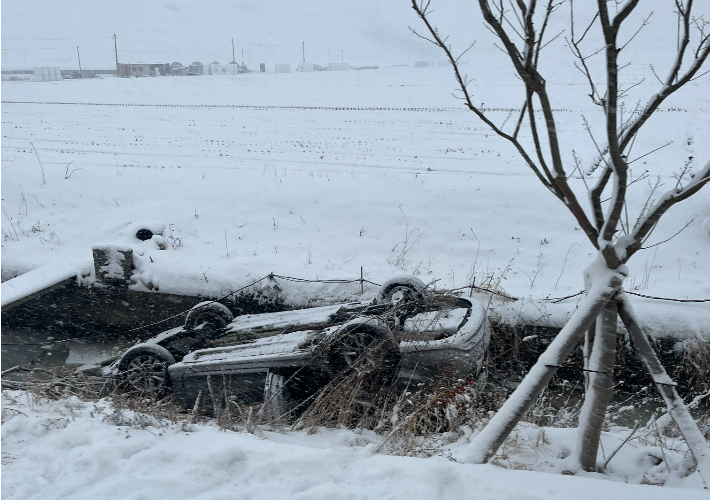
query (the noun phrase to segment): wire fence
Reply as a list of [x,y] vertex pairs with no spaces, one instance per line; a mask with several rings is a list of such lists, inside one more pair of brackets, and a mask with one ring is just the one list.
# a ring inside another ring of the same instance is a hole
[[[274,281],[277,279],[299,283],[349,284],[354,283],[359,283],[361,293],[363,293],[365,283],[377,286],[381,284],[365,279],[364,280],[362,268],[360,278],[352,279],[309,279],[280,275],[271,273],[223,296],[203,303],[211,303],[220,302],[261,282],[268,279]],[[508,300],[516,301],[521,299],[492,289],[477,286],[473,283],[469,285],[452,289],[451,292],[469,290],[471,294],[475,291],[486,293],[502,297]],[[685,299],[667,298],[647,295],[625,290],[626,293],[648,299],[686,303],[701,303],[710,302],[710,299]],[[186,310],[155,322],[128,330],[128,332],[132,332],[152,327],[187,314],[192,308]],[[558,303],[585,294],[584,289],[576,293],[561,297],[539,299],[545,302]]]

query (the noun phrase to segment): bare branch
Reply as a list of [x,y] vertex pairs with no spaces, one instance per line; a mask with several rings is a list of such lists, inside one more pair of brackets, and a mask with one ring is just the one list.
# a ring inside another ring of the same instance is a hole
[[474,41],[463,51],[459,54],[459,56],[454,60],[458,63],[459,60],[469,51],[475,46],[476,42]]
[[707,74],[710,73],[710,70],[704,72],[699,75],[695,76],[695,77],[690,79],[689,81],[693,81],[698,79]]
[[561,200],[565,203],[596,248],[598,244],[596,228],[592,225],[566,180],[566,175],[562,163],[556,125],[552,108],[546,89],[546,83],[533,64],[532,53],[535,41],[534,30],[532,19],[534,8],[536,4],[535,0],[531,0],[526,17],[526,56],[524,60],[491,10],[487,0],[478,0],[485,21],[492,27],[501,41],[508,50],[512,61],[518,75],[523,81],[527,89],[535,93],[540,101],[542,113],[545,121],[550,155],[552,160],[552,170],[554,174],[554,184],[558,193],[562,194]]
[[543,45],[539,46],[538,51],[537,55],[536,53],[536,58],[535,65],[537,65],[537,59],[539,55],[539,51],[540,51],[550,44],[552,43],[564,33],[564,29],[556,35]]
[[613,26],[614,30],[618,32],[620,27],[623,22],[628,16],[636,7],[641,0],[628,0],[626,4],[621,8],[615,17],[613,21]]
[[587,59],[602,51],[603,47],[599,49],[589,56],[583,56],[580,46],[581,43],[598,17],[598,13],[596,14],[579,39],[575,39],[574,5],[573,0],[570,0],[570,28],[571,38],[567,40],[568,46],[574,55],[579,61],[582,67],[575,62],[575,67],[587,78],[591,91],[589,95],[593,103],[599,105],[603,105],[595,86],[590,70],[586,63]]
[[550,40],[543,44],[545,33],[548,26],[551,15],[565,0],[560,0],[556,5],[553,0],[549,0],[545,10],[545,14],[536,43],[537,45],[535,52],[533,63],[535,67],[537,67],[541,51],[548,45],[553,42],[563,34],[564,30],[561,31]]
[[654,65],[650,65],[650,68],[657,80],[662,86],[663,84],[663,82],[656,72],[654,67],[652,66]]
[[681,42],[672,68],[661,90],[650,99],[643,111],[638,117],[635,122],[620,139],[620,147],[624,150],[631,139],[646,122],[664,101],[668,97],[694,78],[710,54],[710,35],[703,36],[695,53],[695,58],[689,68],[681,77],[679,73],[683,62],[683,58],[690,39],[690,23],[693,0],[689,0],[686,8],[676,1],[682,21],[683,29]]
[[670,141],[665,144],[657,148],[634,159],[635,160],[628,161],[628,165],[643,158],[655,152],[668,146],[674,142]]
[[648,178],[650,174],[648,170],[645,170],[644,172],[635,179],[629,182],[627,187],[633,185],[634,183],[642,181]]
[[532,91],[528,89],[528,93],[526,102],[528,106],[528,113],[531,131],[535,149],[540,164],[550,182],[554,185],[555,180],[546,164],[542,150],[542,147],[540,143],[532,100]]
[[651,189],[643,206],[637,218],[634,228],[638,227],[638,226],[645,216],[650,206],[655,205],[655,199],[652,198],[656,192],[663,184],[661,180],[660,176],[658,176],[654,185],[651,186],[649,181],[649,186]]
[[601,230],[605,222],[602,206],[601,195],[606,187],[613,171],[608,165],[590,193],[590,202],[592,206],[596,225],[599,230]]
[[525,114],[527,110],[527,98],[526,100],[523,104],[520,115],[517,122],[513,135],[514,139],[515,137],[516,139],[518,134],[524,118]]
[[599,157],[605,164],[607,168],[611,168],[611,166],[606,159],[606,155],[608,152],[608,148],[602,151],[592,133],[591,128],[585,116],[582,115],[583,120],[585,129],[588,133],[598,153]]
[[623,51],[635,38],[642,30],[648,23],[649,19],[652,17],[653,13],[652,11],[647,17],[643,20],[641,25],[637,30],[629,39],[626,43],[619,48],[619,52]]
[[497,134],[512,143],[521,155],[527,164],[533,171],[544,186],[554,192],[552,185],[543,175],[517,139],[505,133],[501,130],[476,106],[473,103],[467,88],[466,83],[460,72],[457,62],[450,49],[443,41],[439,35],[437,30],[431,25],[426,15],[426,4],[418,4],[416,0],[412,0],[412,7],[425,24],[435,42],[433,42],[445,52],[454,69],[455,76],[459,84],[460,89],[463,94],[463,98],[468,108],[472,111]]
[[675,188],[665,193],[657,203],[650,209],[648,213],[639,223],[630,234],[630,241],[625,241],[622,247],[616,250],[622,256],[625,263],[634,253],[640,249],[644,240],[651,232],[662,215],[671,207],[677,203],[686,199],[694,194],[707,185],[710,180],[710,160],[698,174],[696,174],[686,186],[679,188]]
[[597,0],[600,22],[605,41],[606,66],[607,80],[605,113],[606,117],[606,131],[610,160],[614,175],[612,197],[603,226],[600,230],[600,238],[608,244],[600,244],[601,250],[608,266],[612,269],[616,269],[621,262],[617,253],[611,245],[623,210],[626,195],[628,168],[617,133],[617,117],[619,93],[618,88],[618,52],[616,39],[620,25],[637,4],[639,0],[629,0],[622,8],[614,20],[610,21],[606,0]]
[[572,153],[575,166],[575,169],[579,172],[580,178],[584,184],[587,191],[588,193],[590,191],[586,178],[586,176],[582,169],[581,165],[581,161],[577,155],[575,150],[572,150]]
[[[548,137],[549,152],[552,159],[552,170],[548,169],[544,161],[539,167],[518,140],[516,136],[506,134],[485,115],[484,110],[474,105],[451,50],[444,42],[436,29],[432,26],[427,17],[426,4],[412,0],[412,7],[425,24],[432,38],[445,53],[454,67],[454,73],[463,94],[467,107],[472,111],[498,135],[507,140],[516,148],[523,159],[542,183],[564,202],[594,246],[597,247],[598,232],[590,221],[567,182],[567,177],[562,164],[556,127],[551,105],[545,87],[545,81],[534,66],[535,31],[532,22],[536,0],[530,0],[529,5],[523,10],[526,29],[525,38],[526,47],[524,56],[510,39],[503,26],[505,18],[502,2],[494,5],[498,12],[498,17],[494,14],[487,0],[478,0],[486,22],[501,42],[514,66],[517,76],[523,80],[527,92],[536,94],[540,100]],[[527,113],[532,109],[532,99],[527,99]],[[539,151],[538,159],[545,158]]]
[[[512,0],[508,0],[511,5],[511,10],[514,14],[519,24],[520,29],[524,30],[525,28],[524,24],[515,8],[512,4]],[[508,19],[506,16],[505,20],[510,26],[513,31],[524,41],[524,38],[516,29]],[[525,5],[522,1],[518,1],[518,6],[521,10],[524,16],[526,8]]]
[[625,89],[621,90],[619,90],[619,99],[626,97],[627,93],[632,89],[637,86],[641,85],[645,80],[645,78],[641,79],[641,80]]
[[658,246],[667,242],[671,240],[677,236],[694,222],[694,219],[691,219],[686,225],[673,235],[670,237],[660,242],[645,247],[641,247],[640,250],[644,250],[652,248]]

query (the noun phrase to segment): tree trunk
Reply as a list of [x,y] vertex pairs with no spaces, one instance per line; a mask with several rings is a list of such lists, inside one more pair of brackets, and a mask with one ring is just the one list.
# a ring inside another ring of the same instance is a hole
[[601,433],[608,405],[611,401],[613,394],[613,375],[616,352],[617,320],[617,307],[615,302],[611,301],[606,304],[598,319],[588,370],[589,378],[589,384],[580,416],[577,449],[577,457],[582,468],[587,471],[596,471],[596,461]]

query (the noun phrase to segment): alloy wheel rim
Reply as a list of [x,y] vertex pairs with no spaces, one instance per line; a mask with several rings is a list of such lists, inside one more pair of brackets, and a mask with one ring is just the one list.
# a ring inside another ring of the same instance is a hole
[[370,368],[377,368],[377,362],[371,355],[373,350],[371,348],[376,341],[373,337],[363,332],[351,332],[344,341],[342,351],[344,359],[348,367],[352,367],[358,364],[363,365],[369,365]]
[[134,388],[141,391],[146,391],[160,389],[164,386],[166,379],[165,366],[163,362],[154,356],[148,355],[140,355],[129,362],[126,373],[128,383]]

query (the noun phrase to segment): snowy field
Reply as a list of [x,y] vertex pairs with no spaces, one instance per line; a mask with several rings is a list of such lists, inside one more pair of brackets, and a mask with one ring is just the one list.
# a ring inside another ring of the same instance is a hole
[[[496,138],[450,94],[455,88],[450,71],[395,68],[381,70],[299,74],[253,74],[234,77],[107,79],[39,83],[3,82],[2,130],[3,274],[6,278],[46,265],[78,261],[91,267],[91,244],[131,245],[139,254],[135,288],[172,293],[221,295],[271,273],[308,279],[359,278],[361,266],[366,279],[380,283],[394,274],[410,273],[452,288],[503,276],[502,289],[516,297],[563,297],[583,289],[581,272],[592,260],[593,249],[564,207],[539,184],[511,147]],[[710,297],[710,196],[703,192],[669,211],[648,243],[650,247],[690,225],[671,241],[641,252],[631,260],[627,289],[650,295],[677,298]],[[709,125],[709,99],[702,80],[667,102],[632,148],[632,179],[649,169],[654,177],[634,183],[630,190],[629,222],[645,203],[657,174],[667,190],[675,181],[672,176],[691,155],[699,163],[710,156],[710,145],[701,138]],[[574,151],[587,169],[596,149],[581,124],[584,115],[601,135],[600,113],[589,101],[578,78],[561,72],[551,87],[568,164]],[[514,81],[484,76],[497,68],[489,66],[471,86],[499,124],[521,103]],[[322,293],[325,300],[354,293],[357,287],[311,291],[285,284],[284,291],[293,304],[304,304]],[[691,305],[667,311],[665,303],[636,299],[642,310],[695,318],[708,308]],[[154,242],[142,243],[132,237],[140,226],[162,230],[170,244],[161,252]],[[688,325],[688,336],[710,335],[697,320]],[[582,179],[571,181],[580,199],[587,199]],[[642,97],[656,88],[650,83],[633,89]],[[642,69],[632,67],[627,77],[632,81]],[[564,303],[567,311],[576,305],[573,299]]]

